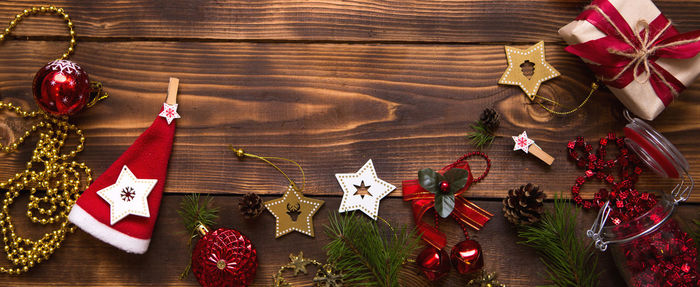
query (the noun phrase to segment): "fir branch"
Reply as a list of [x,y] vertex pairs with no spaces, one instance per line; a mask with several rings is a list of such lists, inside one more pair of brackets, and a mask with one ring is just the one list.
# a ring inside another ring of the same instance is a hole
[[[197,236],[197,230],[200,224],[204,225],[206,227],[210,227],[215,224],[218,217],[218,208],[212,207],[212,198],[208,196],[205,198],[203,203],[200,203],[200,198],[199,194],[194,193],[185,196],[180,204],[180,208],[177,213],[182,217],[184,225],[189,234],[188,247],[191,247],[192,240]],[[191,261],[180,275],[179,279],[182,280],[188,276],[191,268]]]
[[190,194],[185,196],[178,211],[179,215],[183,218],[183,222],[185,227],[191,234],[195,234],[198,226],[202,224],[207,227],[214,225],[218,216],[218,208],[212,207],[212,198],[208,196],[205,198],[203,203],[200,203],[200,194]]
[[396,230],[387,223],[389,230],[380,229],[376,222],[352,213],[342,215],[334,213],[329,216],[329,223],[326,227],[326,234],[333,240],[324,247],[327,252],[329,262],[333,263],[344,274],[344,282],[354,286],[399,286],[399,273],[404,263],[417,247],[418,241],[414,231],[405,227]]
[[599,282],[597,267],[598,257],[594,252],[591,244],[586,244],[577,232],[576,221],[579,211],[576,207],[571,206],[568,201],[555,197],[553,210],[545,212],[540,222],[534,225],[522,226],[518,232],[519,236],[525,240],[519,243],[535,248],[538,252],[542,261],[547,269],[548,279],[556,286],[577,286],[588,287],[597,286]]
[[477,121],[476,124],[472,124],[471,127],[474,131],[469,133],[467,137],[474,146],[481,149],[489,145],[494,141],[495,137],[492,132],[484,125],[482,121]]

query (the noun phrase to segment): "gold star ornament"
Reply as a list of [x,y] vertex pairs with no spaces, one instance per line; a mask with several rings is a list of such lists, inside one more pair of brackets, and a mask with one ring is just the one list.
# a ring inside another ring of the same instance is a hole
[[556,77],[561,74],[546,62],[545,57],[544,42],[542,41],[525,50],[507,46],[505,48],[508,66],[498,83],[506,85],[515,85],[520,87],[527,95],[533,101],[542,82]]
[[314,237],[314,231],[312,219],[315,214],[324,202],[324,201],[306,197],[290,185],[288,189],[281,198],[275,199],[264,203],[265,206],[272,214],[276,219],[276,226],[275,231],[276,239],[293,231],[297,231],[309,236]]

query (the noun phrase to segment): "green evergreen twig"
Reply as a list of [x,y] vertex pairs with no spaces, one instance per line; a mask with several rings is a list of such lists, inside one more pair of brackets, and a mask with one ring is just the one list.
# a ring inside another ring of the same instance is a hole
[[540,222],[534,225],[526,226],[521,226],[518,235],[525,240],[519,243],[535,248],[538,252],[542,261],[546,267],[548,278],[555,286],[577,286],[588,287],[597,286],[599,282],[597,267],[598,258],[593,249],[591,244],[584,243],[583,238],[579,235],[576,225],[576,219],[579,213],[578,209],[569,204],[568,200],[555,197],[553,210],[545,212]]
[[471,127],[474,131],[469,133],[467,137],[474,146],[481,149],[489,145],[494,141],[495,137],[492,131],[485,127],[485,126],[481,121],[477,121],[476,124],[472,124]]
[[405,227],[396,230],[387,223],[389,230],[380,229],[376,221],[370,220],[361,216],[357,216],[353,213],[341,215],[333,212],[329,217],[329,223],[326,227],[326,234],[333,240],[323,248],[327,251],[328,261],[332,263],[343,273],[344,282],[352,286],[399,286],[399,273],[403,265],[418,246],[418,239],[413,230]]
[[[180,208],[177,213],[182,217],[184,225],[189,234],[188,247],[191,247],[192,240],[198,235],[197,230],[200,224],[206,227],[210,227],[215,224],[218,217],[218,208],[212,206],[212,200],[214,199],[208,196],[200,203],[200,195],[194,193],[185,196],[180,204]],[[184,279],[189,273],[191,267],[189,263],[188,265],[180,276],[180,280]]]

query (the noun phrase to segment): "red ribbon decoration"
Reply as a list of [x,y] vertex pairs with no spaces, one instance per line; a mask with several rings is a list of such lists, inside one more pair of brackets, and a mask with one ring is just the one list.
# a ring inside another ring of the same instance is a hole
[[[455,162],[439,170],[438,173],[443,174],[453,168],[460,168],[468,171],[468,180],[465,186],[455,194],[455,207],[450,215],[462,225],[467,225],[478,231],[493,215],[461,196],[472,184],[481,180],[487,175],[490,168],[490,160],[483,153],[477,152],[473,152],[463,156]],[[426,212],[435,206],[435,195],[421,187],[418,180],[408,180],[402,182],[403,197],[404,201],[411,201],[414,220],[421,238],[429,244],[438,249],[443,249],[446,245],[446,236],[438,228],[425,223],[422,219]],[[475,155],[481,155],[487,160],[487,166],[484,174],[475,180],[470,169],[466,159]]]
[[642,78],[644,83],[648,79],[660,100],[667,106],[671,103],[675,95],[685,89],[684,85],[669,72],[655,62],[660,58],[688,59],[696,56],[700,51],[700,30],[681,34],[672,26],[670,22],[662,13],[650,23],[639,21],[636,26],[642,25],[641,29],[636,34],[619,12],[608,0],[595,0],[576,19],[585,20],[593,25],[607,36],[594,40],[566,47],[566,51],[593,62],[588,64],[591,70],[602,78],[604,83],[621,90],[634,80]]

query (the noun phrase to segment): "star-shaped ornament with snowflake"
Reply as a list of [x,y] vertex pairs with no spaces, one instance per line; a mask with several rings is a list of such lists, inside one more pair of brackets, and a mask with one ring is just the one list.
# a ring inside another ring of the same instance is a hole
[[166,119],[168,124],[171,124],[172,121],[177,118],[181,118],[179,114],[177,112],[178,104],[170,105],[164,102],[163,107],[163,111],[158,115]]
[[158,181],[155,179],[140,179],[136,177],[126,165],[124,165],[115,183],[98,191],[96,193],[110,205],[110,225],[113,225],[129,215],[135,215],[145,217],[150,217],[147,197]]
[[529,147],[536,142],[528,138],[526,131],[522,131],[524,132],[517,136],[512,136],[513,139],[515,143],[514,149],[512,150],[516,151],[518,150],[522,150],[526,153],[529,153]]

